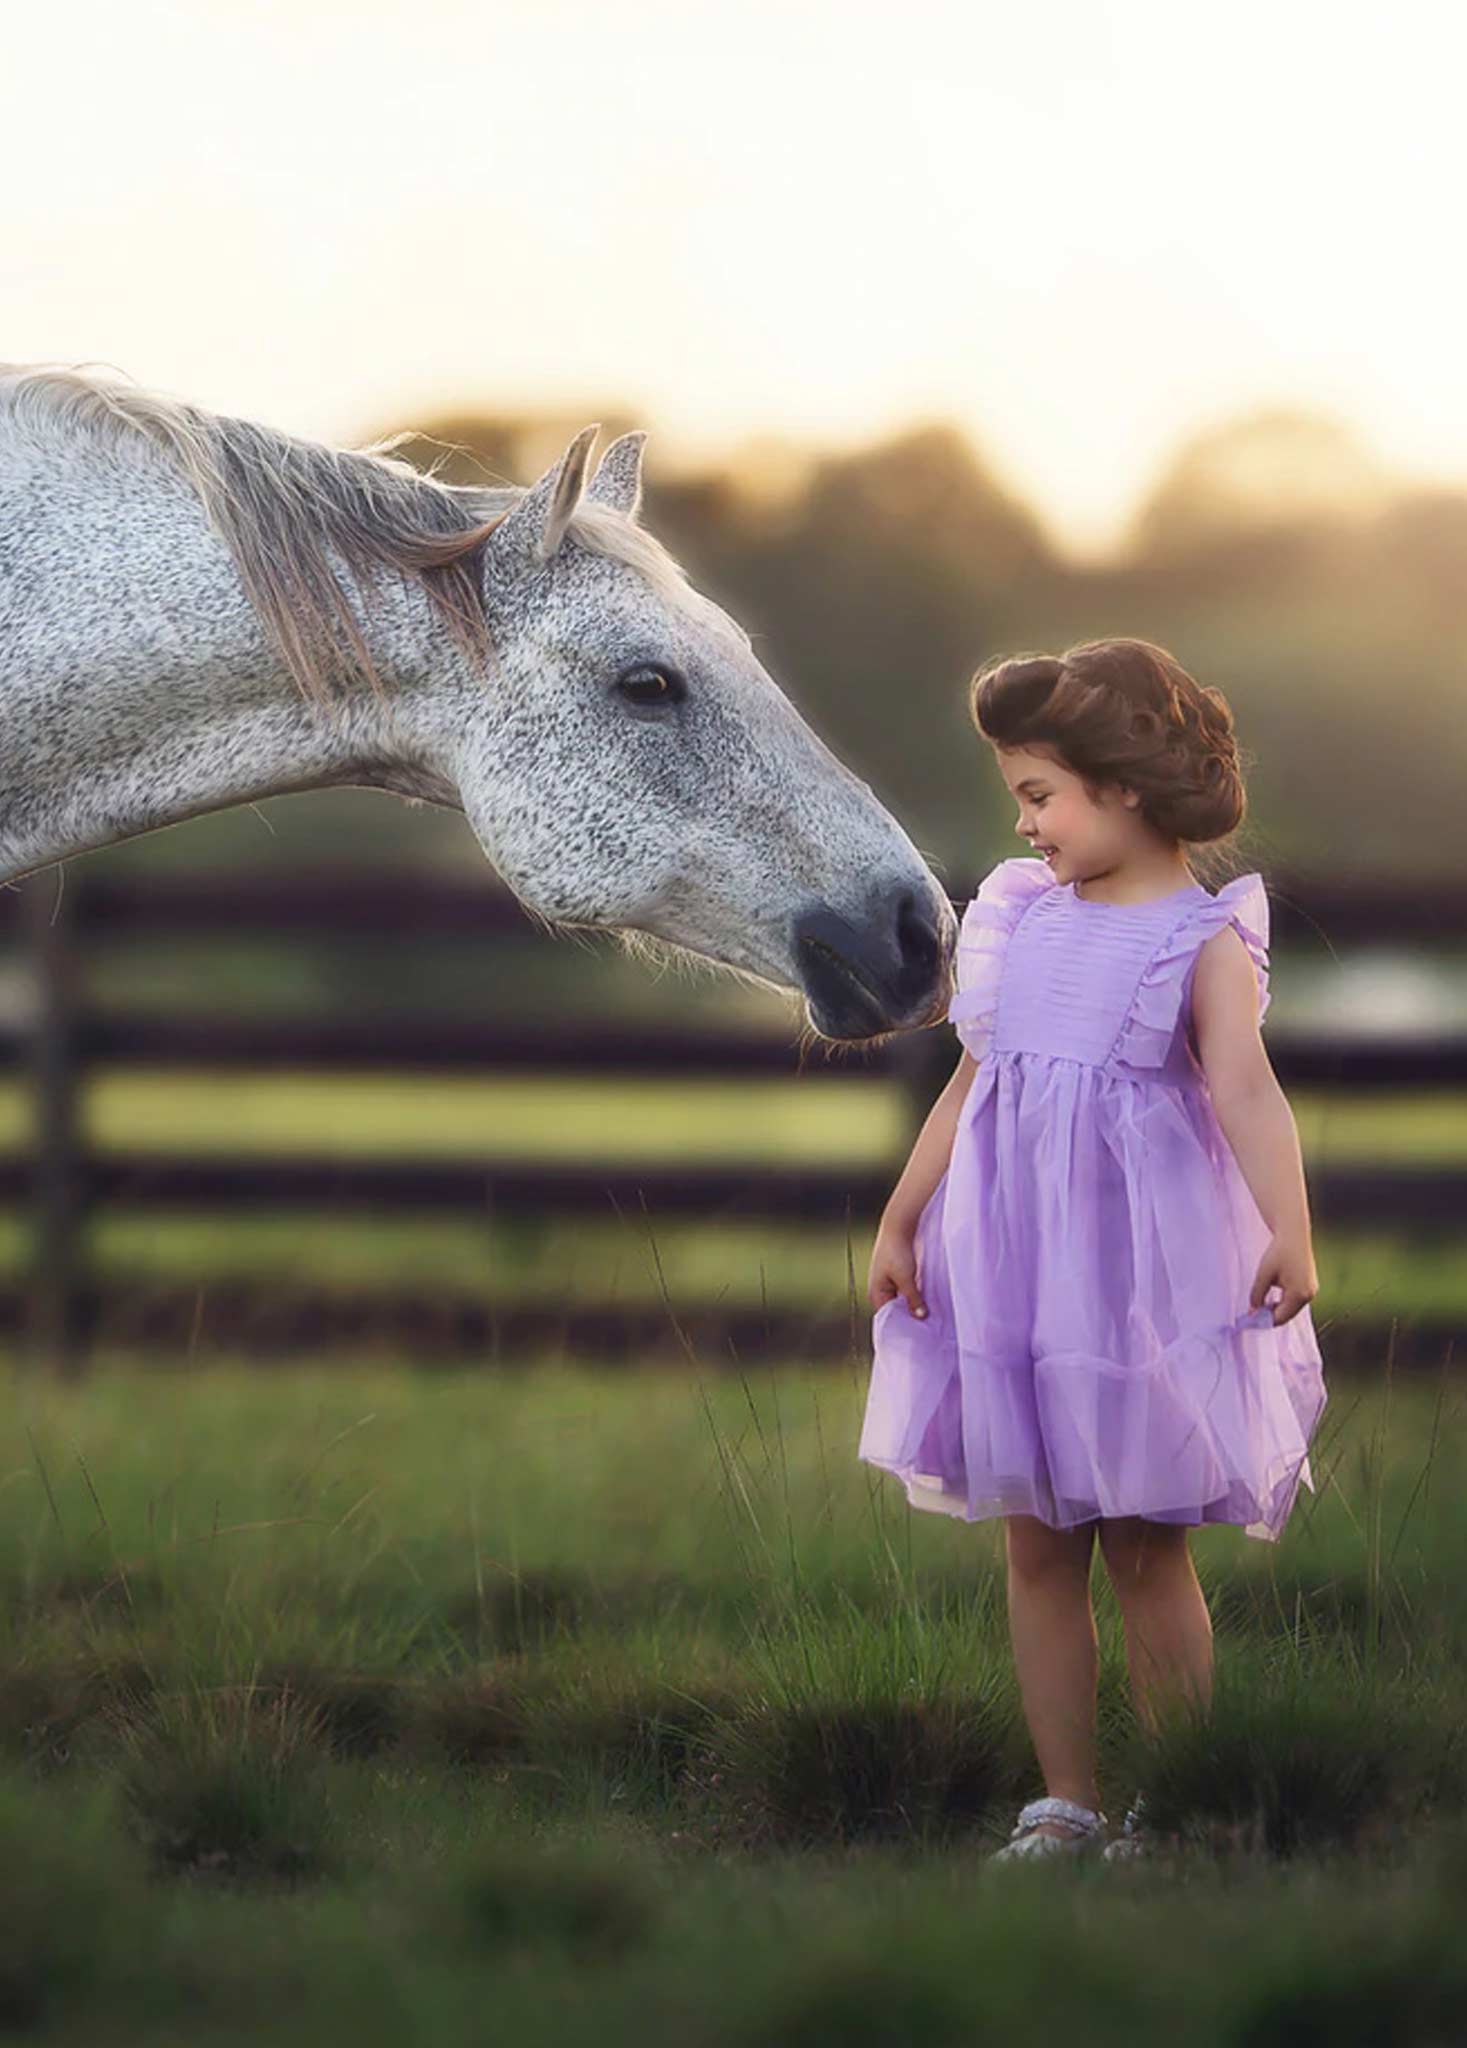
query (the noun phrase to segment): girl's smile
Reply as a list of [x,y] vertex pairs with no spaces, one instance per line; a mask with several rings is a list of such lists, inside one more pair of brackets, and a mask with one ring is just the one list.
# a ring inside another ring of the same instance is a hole
[[[1083,900],[1126,900],[1106,893],[1106,888],[1134,891],[1165,880],[1191,882],[1190,872],[1141,819],[1137,794],[1121,785],[1100,787],[1092,795],[1081,777],[1058,762],[1049,750],[1010,748],[995,750],[1004,782],[1019,807],[1014,829],[1057,879],[1063,874],[1067,886],[1092,890]],[[1066,834],[1062,841],[1051,840],[1046,833],[1056,825]]]

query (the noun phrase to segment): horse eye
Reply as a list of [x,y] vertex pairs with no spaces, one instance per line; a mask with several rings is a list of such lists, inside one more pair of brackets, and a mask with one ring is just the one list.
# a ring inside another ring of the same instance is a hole
[[650,664],[642,664],[625,671],[618,679],[617,688],[629,702],[643,708],[656,707],[682,701],[686,695],[686,683],[677,671]]

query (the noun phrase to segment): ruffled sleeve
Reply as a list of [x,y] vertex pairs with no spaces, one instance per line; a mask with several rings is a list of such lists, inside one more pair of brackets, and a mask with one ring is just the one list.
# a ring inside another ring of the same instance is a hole
[[1189,997],[1192,973],[1202,945],[1230,922],[1239,933],[1253,963],[1258,989],[1260,1023],[1269,1008],[1269,906],[1262,875],[1248,872],[1227,883],[1215,896],[1191,904],[1147,964],[1116,1047],[1116,1057],[1135,1067],[1159,1067],[1165,1063],[1180,1015]]
[[967,906],[960,924],[956,957],[956,992],[946,1014],[966,1050],[976,1059],[983,1056],[991,1041],[1000,977],[1009,938],[1022,913],[1040,892],[1055,885],[1053,875],[1044,862],[1029,857],[1013,857],[1000,862],[985,878]]

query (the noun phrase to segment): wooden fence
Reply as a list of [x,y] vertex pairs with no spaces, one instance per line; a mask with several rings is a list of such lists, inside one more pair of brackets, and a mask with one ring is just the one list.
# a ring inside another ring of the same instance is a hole
[[[258,933],[310,943],[350,934],[401,939],[451,936],[483,945],[535,932],[508,894],[489,884],[389,877],[122,881],[73,867],[60,890],[54,873],[0,893],[0,934],[26,947],[34,972],[31,1008],[0,1025],[0,1053],[28,1066],[37,1115],[33,1157],[0,1158],[0,1197],[32,1208],[34,1253],[25,1285],[0,1289],[0,1329],[61,1370],[78,1371],[99,1331],[112,1342],[174,1348],[210,1342],[267,1354],[375,1341],[414,1354],[518,1358],[547,1346],[606,1360],[693,1348],[709,1362],[853,1353],[865,1343],[866,1310],[853,1300],[840,1313],[588,1304],[555,1309],[419,1290],[333,1300],[319,1291],[224,1284],[100,1289],[81,1263],[82,1226],[99,1205],[237,1212],[292,1208],[606,1215],[613,1207],[658,1221],[758,1217],[869,1227],[897,1169],[532,1166],[442,1161],[144,1154],[89,1157],[79,1137],[79,1097],[88,1077],[103,1069],[183,1066],[210,1071],[395,1071],[669,1077],[899,1080],[908,1091],[913,1133],[956,1057],[949,1029],[904,1035],[868,1049],[807,1049],[770,1037],[678,1025],[655,1028],[359,1014],[280,1020],[102,1014],[85,997],[83,966],[95,937],[189,940]],[[1357,1091],[1467,1087],[1467,1033],[1438,1042],[1269,1032],[1270,1057],[1284,1085]],[[1272,886],[1274,943],[1453,942],[1467,927],[1467,889],[1431,897],[1289,885]],[[1460,1169],[1366,1169],[1311,1172],[1311,1204],[1319,1223],[1442,1223],[1467,1217],[1467,1173]],[[1402,1360],[1439,1358],[1457,1330],[1417,1319],[1404,1332],[1362,1323],[1336,1332],[1331,1358],[1380,1356],[1388,1339]]]

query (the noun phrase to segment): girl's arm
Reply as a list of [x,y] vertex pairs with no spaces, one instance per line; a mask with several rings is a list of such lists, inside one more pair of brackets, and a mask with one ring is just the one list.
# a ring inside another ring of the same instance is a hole
[[1193,978],[1192,1015],[1199,1053],[1216,1117],[1273,1238],[1255,1277],[1249,1306],[1259,1308],[1270,1285],[1278,1284],[1284,1297],[1273,1309],[1276,1326],[1291,1319],[1318,1291],[1302,1155],[1292,1111],[1271,1067],[1260,1033],[1257,983],[1253,964],[1238,933],[1229,926],[1202,945]]
[[906,1166],[883,1211],[871,1259],[868,1281],[868,1299],[874,1310],[900,1295],[906,1300],[911,1313],[920,1318],[927,1314],[915,1261],[914,1240],[916,1225],[949,1162],[960,1110],[978,1066],[965,1048],[953,1073],[931,1109],[916,1140]]

